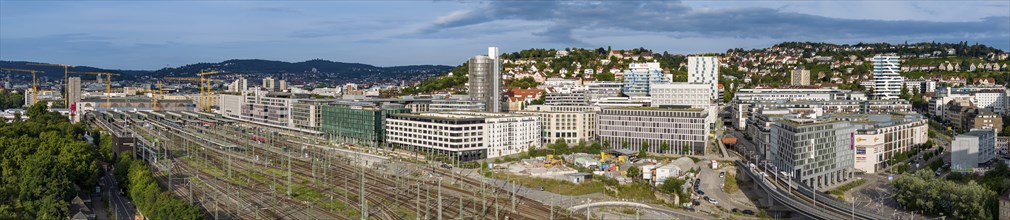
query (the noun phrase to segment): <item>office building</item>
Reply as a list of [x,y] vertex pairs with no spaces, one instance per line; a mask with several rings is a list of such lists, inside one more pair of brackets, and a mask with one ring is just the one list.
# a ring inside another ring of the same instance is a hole
[[598,107],[579,106],[530,105],[525,110],[516,112],[516,114],[535,115],[540,118],[541,123],[543,143],[548,144],[554,143],[560,139],[566,143],[572,145],[581,142],[589,143],[595,136],[596,122]]
[[873,64],[873,68],[872,72],[873,76],[874,90],[874,97],[878,99],[898,99],[904,79],[899,75],[900,69],[900,65],[899,56],[893,55],[877,55],[872,58]]
[[573,91],[561,92],[553,92],[545,94],[545,105],[573,106],[588,106],[590,103],[590,98],[587,90],[571,90]]
[[[867,112],[885,110],[887,106],[882,106],[877,102],[867,102],[866,94],[858,91],[831,89],[741,89],[734,94],[734,99],[728,104],[732,117],[731,124],[738,129],[743,130],[748,123],[747,121],[756,110],[766,108],[781,108],[785,109],[819,107],[826,113],[839,112],[861,112],[865,106]],[[910,110],[910,103],[905,102]],[[904,105],[892,106],[893,107],[904,107]]]
[[649,63],[633,63],[629,65],[629,70],[625,70],[623,80],[624,83],[623,88],[623,93],[628,96],[649,96],[649,89],[651,85],[656,84],[672,82],[672,79],[667,76],[663,75],[662,70],[659,63],[655,62],[651,62]]
[[817,189],[829,187],[843,182],[853,177],[853,142],[852,138],[856,129],[849,122],[826,119],[789,118],[777,121],[771,131],[770,138],[771,151],[774,151],[772,161],[778,169],[803,185]]
[[433,112],[460,111],[485,111],[485,102],[473,100],[467,96],[458,96],[456,97],[444,98],[440,98],[432,99],[431,103],[428,106],[428,111]]
[[719,70],[720,64],[717,57],[707,56],[689,56],[687,59],[688,63],[687,67],[688,71],[688,83],[705,84],[709,85],[709,89],[712,97],[716,100],[721,100],[721,96],[718,95],[720,91],[718,87],[719,79]]
[[910,151],[913,146],[924,144],[928,141],[928,119],[921,115],[914,113],[893,113],[891,114],[834,114],[829,116],[837,120],[848,121],[856,128],[855,139],[854,167],[867,173],[874,173],[883,172],[889,166],[886,162],[899,153]]
[[623,82],[594,82],[585,84],[588,91],[590,102],[595,102],[602,98],[613,97],[617,97],[621,93],[623,86]]
[[443,155],[461,161],[468,161],[505,156],[527,151],[531,148],[538,148],[542,146],[540,122],[538,116],[499,113],[477,112],[459,112],[392,114],[386,120],[386,143],[390,146],[413,151],[420,151],[426,154]]
[[991,129],[976,129],[956,136],[951,143],[951,171],[970,171],[974,168],[977,168],[979,164],[984,163],[995,158],[995,149],[996,133]]
[[322,120],[321,115],[322,106],[329,105],[330,101],[308,99],[308,96],[297,96],[287,93],[273,93],[263,90],[253,90],[241,95],[230,95],[224,94],[217,96],[220,102],[220,114],[224,117],[235,120],[239,120],[251,123],[319,135]]
[[363,103],[343,103],[335,105],[323,107],[322,114],[323,123],[321,127],[322,132],[327,136],[329,140],[344,143],[350,143],[371,146],[382,146],[385,141],[385,121],[388,115],[394,114],[411,113],[410,109],[405,108],[401,105],[376,106]]
[[651,100],[652,98],[651,106],[655,107],[666,106],[688,106],[707,107],[713,104],[713,97],[712,97],[709,89],[709,85],[705,84],[681,83],[666,83],[664,84],[655,84],[650,88]]
[[275,79],[271,77],[267,77],[262,80],[262,88],[263,88],[270,92],[282,92],[287,90],[287,84],[285,80],[281,80]]
[[502,97],[502,88],[501,61],[498,57],[498,47],[488,47],[488,56],[480,55],[476,56],[470,59],[468,65],[468,85],[467,83],[468,94],[472,100],[482,102],[488,112],[501,112],[504,108],[504,100]]
[[[598,113],[597,128],[597,133],[599,140],[609,145],[610,149],[629,149],[637,151],[648,145],[646,151],[656,153],[670,153],[688,155],[703,155],[710,129],[709,123],[704,123],[709,113],[703,109],[697,108],[649,107],[613,107],[611,108],[604,108]],[[661,149],[664,143],[670,147],[667,149]]]
[[971,122],[972,127],[966,127],[965,130],[986,128],[990,128],[994,129],[997,134],[1003,129],[1004,123],[999,115],[987,109],[976,109],[976,112],[975,112]]
[[790,85],[797,86],[806,86],[811,85],[811,79],[810,70],[802,69],[795,69],[791,71],[790,80]]

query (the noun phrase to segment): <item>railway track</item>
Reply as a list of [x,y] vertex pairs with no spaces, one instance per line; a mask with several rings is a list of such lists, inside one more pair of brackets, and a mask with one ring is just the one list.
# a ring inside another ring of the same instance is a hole
[[[321,148],[308,151],[308,158],[292,156],[293,152],[283,152],[283,148],[270,146],[247,139],[236,131],[225,129],[204,128],[197,126],[175,126],[156,120],[131,120],[137,127],[142,121],[155,126],[156,133],[167,134],[164,138],[175,141],[172,137],[205,147],[203,158],[217,165],[269,177],[264,168],[282,170],[286,168],[284,158],[290,156],[291,176],[315,184],[313,188],[331,196],[335,201],[340,193],[346,196],[339,201],[348,204],[360,203],[347,194],[360,198],[361,187],[341,186],[338,178],[330,176],[341,176],[359,183],[363,178],[368,184],[364,189],[370,217],[385,219],[403,219],[408,217],[402,210],[414,210],[420,219],[423,208],[427,218],[438,218],[435,213],[440,211],[443,218],[466,217],[470,219],[547,219],[551,217],[549,208],[539,202],[517,195],[516,209],[512,209],[510,196],[500,189],[478,181],[460,176],[459,186],[444,183],[438,188],[437,178],[414,177],[422,172],[421,168],[393,170],[384,169],[389,164],[374,164],[366,170],[351,163],[354,159]],[[264,187],[275,193],[276,188],[268,188],[265,183],[255,182],[247,185],[232,183],[234,185],[242,185],[239,190],[265,193]],[[196,168],[189,165],[186,172],[193,172],[202,179],[215,179],[214,185],[230,183],[203,172],[195,172]],[[430,173],[452,178],[453,173],[438,169],[434,169]],[[306,145],[280,142],[291,151],[293,146]],[[268,204],[268,201],[248,201],[257,204]],[[475,190],[484,184],[488,190]],[[430,197],[438,197],[440,187],[441,200]]]

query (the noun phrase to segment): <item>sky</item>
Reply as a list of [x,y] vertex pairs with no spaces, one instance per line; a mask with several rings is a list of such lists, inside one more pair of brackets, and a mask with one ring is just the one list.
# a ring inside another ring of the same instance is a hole
[[730,48],[764,48],[783,41],[803,41],[841,43],[876,42],[978,42],[1010,52],[1010,1],[670,1],[292,1],[0,1],[0,60],[47,62],[117,69],[150,70],[202,62],[219,62],[230,59],[262,59],[294,62],[317,59],[387,66],[429,64],[459,65],[472,56],[486,53],[488,46],[498,46],[502,52],[513,52],[529,48],[611,47],[615,49],[645,48],[679,54],[723,52]]

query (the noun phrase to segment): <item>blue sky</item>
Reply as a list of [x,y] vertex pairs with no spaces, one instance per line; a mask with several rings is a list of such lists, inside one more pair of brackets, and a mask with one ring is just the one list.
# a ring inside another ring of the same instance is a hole
[[637,1],[568,2],[538,1],[144,1],[0,1],[0,60],[23,60],[126,69],[154,69],[200,62],[218,62],[229,59],[267,59],[293,62],[314,59],[364,63],[382,66],[421,64],[458,65],[473,55],[485,53],[487,46],[499,46],[503,52],[532,48],[600,47],[627,48],[643,47],[680,54],[724,51],[729,48],[763,48],[782,41],[811,41],[841,43],[926,41],[982,43],[1010,51],[1010,1],[663,1],[659,2]]

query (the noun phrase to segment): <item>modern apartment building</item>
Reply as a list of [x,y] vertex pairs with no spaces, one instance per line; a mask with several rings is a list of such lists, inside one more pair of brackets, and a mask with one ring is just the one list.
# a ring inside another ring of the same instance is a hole
[[323,107],[322,113],[323,123],[321,129],[323,133],[327,136],[329,140],[344,143],[349,143],[362,144],[372,146],[381,146],[385,141],[385,121],[388,115],[395,114],[410,113],[411,110],[400,105],[377,106],[360,103],[343,103],[332,106]]
[[659,63],[655,62],[651,62],[649,63],[633,63],[629,65],[629,70],[625,70],[623,78],[624,85],[623,86],[623,91],[625,95],[632,96],[649,96],[649,89],[651,85],[662,83],[669,83],[673,80],[663,74]]
[[434,112],[457,111],[485,111],[485,107],[486,102],[479,101],[468,98],[465,96],[460,97],[440,98],[432,99],[431,104],[428,105],[428,111]]
[[872,70],[874,86],[874,96],[878,99],[898,99],[904,79],[899,75],[900,69],[900,57],[892,54],[888,55],[877,55],[872,58],[873,64],[873,70]]
[[889,166],[886,162],[898,153],[909,151],[914,146],[924,144],[928,141],[928,119],[921,115],[914,113],[893,113],[891,114],[833,114],[829,116],[837,120],[848,121],[856,128],[855,139],[854,167],[867,173],[874,173],[881,172]]
[[802,184],[817,189],[832,186],[843,182],[853,177],[853,139],[856,129],[849,122],[826,119],[792,118],[777,121],[771,131],[770,143],[773,153],[772,163],[777,167],[779,171],[785,173]]
[[468,65],[468,85],[467,83],[468,94],[472,100],[482,102],[488,112],[501,112],[505,107],[505,103],[502,94],[502,70],[501,61],[498,57],[498,47],[489,47],[487,56],[479,55],[470,59]]
[[623,86],[623,82],[594,82],[585,84],[587,89],[590,101],[594,102],[602,98],[615,97],[619,95],[622,90]]
[[956,136],[951,145],[951,170],[956,171],[963,171],[977,168],[979,164],[992,160],[995,156],[995,148],[996,134],[993,129],[976,129]]
[[[598,114],[597,127],[597,134],[600,141],[609,144],[609,148],[616,149],[630,148],[637,151],[648,145],[645,151],[657,153],[671,153],[689,155],[700,155],[704,153],[705,146],[708,141],[708,134],[711,128],[705,121],[708,116],[708,112],[699,108],[647,107],[615,107],[613,108],[605,108]],[[665,142],[670,148],[665,151],[661,151],[661,147]]]
[[795,69],[790,72],[790,85],[799,86],[804,86],[811,85],[811,79],[810,70],[802,69]]
[[545,105],[577,106],[588,106],[590,103],[589,90],[574,90],[563,92],[553,92],[545,94]]
[[688,83],[705,84],[709,85],[709,89],[711,96],[717,100],[721,100],[721,96],[719,96],[719,90],[718,86],[719,80],[719,70],[720,64],[718,58],[713,56],[689,56],[687,59],[688,79]]
[[392,114],[386,120],[386,144],[398,148],[416,151],[421,151],[427,154],[447,156],[462,161],[469,161],[488,158],[494,158],[518,153],[542,146],[540,120],[538,116],[500,113],[476,112],[458,112]]
[[554,143],[560,139],[569,144],[576,144],[580,142],[591,142],[597,134],[595,133],[598,107],[585,106],[543,105],[530,105],[525,110],[516,112],[516,114],[535,115],[540,118],[541,123],[543,143],[548,144]]

